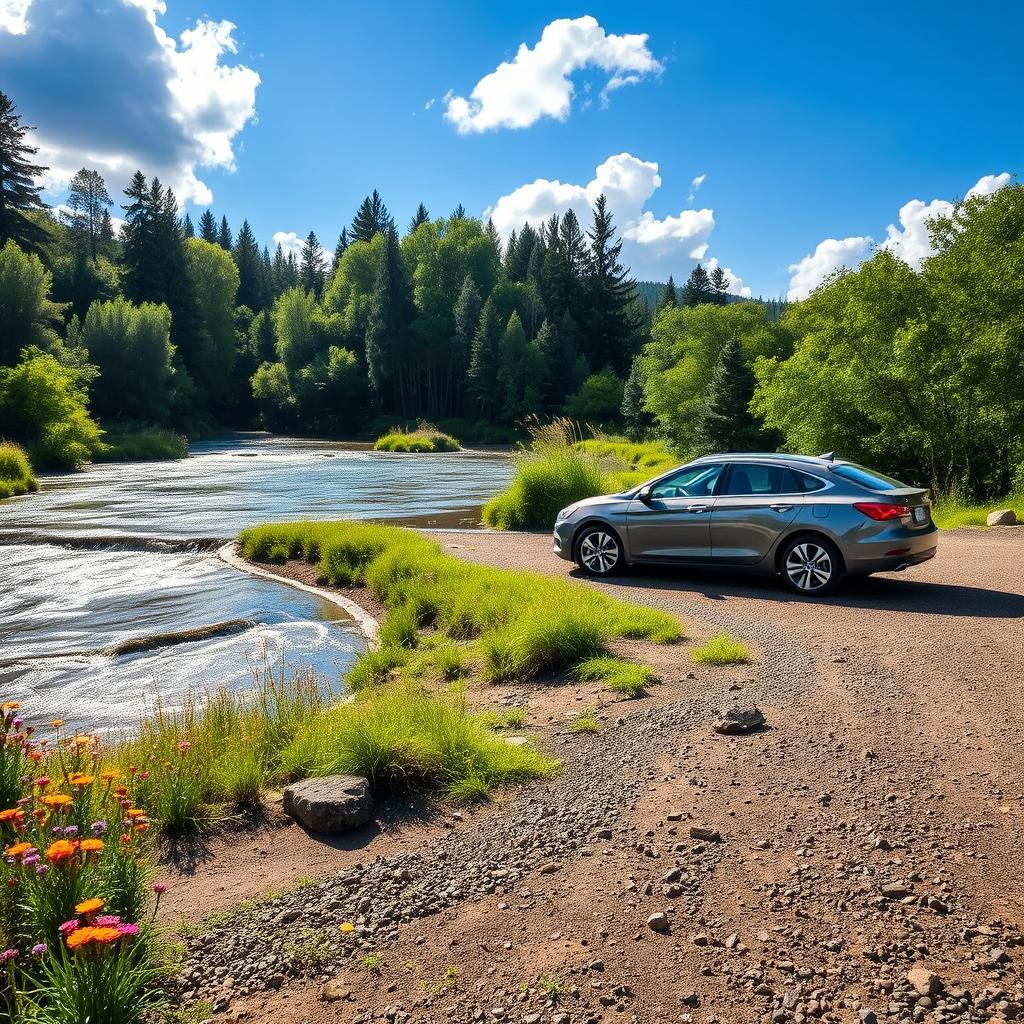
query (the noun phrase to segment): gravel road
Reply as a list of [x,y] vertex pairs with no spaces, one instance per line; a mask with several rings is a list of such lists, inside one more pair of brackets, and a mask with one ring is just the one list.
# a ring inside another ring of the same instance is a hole
[[[1024,1014],[1023,767],[1018,753],[1024,712],[1024,529],[943,535],[937,559],[906,574],[851,582],[834,598],[811,602],[789,594],[777,581],[643,569],[591,586],[678,614],[695,640],[725,628],[755,648],[754,665],[725,668],[695,667],[686,645],[647,650],[664,681],[647,700],[602,704],[600,734],[568,735],[565,715],[593,696],[570,687],[544,693],[505,694],[534,708],[538,740],[564,762],[560,776],[501,796],[491,807],[455,816],[422,849],[388,854],[344,870],[271,900],[188,941],[185,999],[209,998],[226,1016],[258,1022],[387,1021],[655,1022],[960,1021],[1010,1020]],[[547,535],[431,533],[451,553],[475,562],[556,573],[575,572],[551,554]],[[710,726],[718,711],[733,704],[757,704],[768,727],[745,736],[718,736]],[[338,933],[342,919],[356,923],[354,934]]]

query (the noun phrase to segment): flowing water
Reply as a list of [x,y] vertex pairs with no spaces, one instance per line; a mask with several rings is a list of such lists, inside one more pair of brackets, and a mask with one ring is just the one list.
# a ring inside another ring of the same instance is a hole
[[[34,718],[60,717],[84,727],[129,727],[156,696],[173,708],[189,690],[201,692],[222,685],[243,687],[251,683],[253,668],[270,663],[310,666],[335,685],[362,647],[361,637],[345,614],[334,605],[287,586],[251,577],[221,563],[213,548],[248,525],[271,521],[342,518],[383,519],[423,526],[473,525],[478,521],[480,504],[504,486],[512,472],[507,456],[472,452],[430,455],[395,455],[329,442],[246,436],[196,445],[188,459],[173,462],[99,465],[84,472],[44,477],[40,493],[0,503],[0,697],[22,701]],[[200,633],[190,640],[180,634],[196,630]]]

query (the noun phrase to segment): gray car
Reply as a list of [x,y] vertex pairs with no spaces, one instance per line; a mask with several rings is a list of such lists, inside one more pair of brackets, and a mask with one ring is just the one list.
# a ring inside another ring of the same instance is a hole
[[782,454],[730,454],[703,457],[628,491],[579,501],[559,512],[554,529],[554,552],[562,558],[575,561],[585,573],[607,577],[630,563],[718,566],[780,575],[790,588],[800,594],[822,595],[834,591],[844,576],[903,570],[935,556],[938,530],[932,520],[928,490],[908,486],[885,475],[829,454],[818,457]]

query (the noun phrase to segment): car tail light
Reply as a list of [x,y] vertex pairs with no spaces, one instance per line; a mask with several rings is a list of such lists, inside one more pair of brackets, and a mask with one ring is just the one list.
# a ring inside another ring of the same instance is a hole
[[873,502],[857,502],[852,506],[871,519],[878,521],[885,521],[902,518],[911,514],[908,506]]

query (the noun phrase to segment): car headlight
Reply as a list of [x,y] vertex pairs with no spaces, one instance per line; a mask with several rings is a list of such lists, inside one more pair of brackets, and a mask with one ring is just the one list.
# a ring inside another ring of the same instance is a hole
[[556,517],[556,522],[560,522],[569,518],[575,510],[575,506],[569,506],[559,511]]

